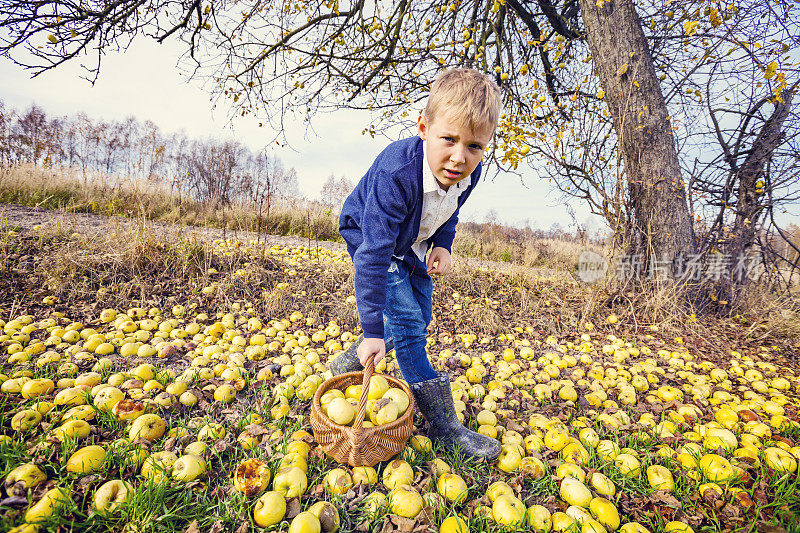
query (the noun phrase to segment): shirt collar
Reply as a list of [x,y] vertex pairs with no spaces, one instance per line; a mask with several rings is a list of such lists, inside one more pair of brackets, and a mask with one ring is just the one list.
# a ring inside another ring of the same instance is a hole
[[459,194],[465,190],[471,183],[471,174],[446,191],[443,190],[439,185],[427,160],[427,143],[423,139],[423,156],[424,160],[423,169],[423,193],[431,193],[435,191],[441,196],[445,196],[453,187]]

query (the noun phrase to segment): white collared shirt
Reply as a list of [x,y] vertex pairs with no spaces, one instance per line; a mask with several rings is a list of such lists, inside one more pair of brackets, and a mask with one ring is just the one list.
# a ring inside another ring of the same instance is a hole
[[423,140],[423,151],[425,163],[423,165],[423,201],[420,221],[419,232],[412,249],[417,257],[424,262],[428,247],[425,241],[431,237],[444,223],[448,221],[455,212],[458,206],[458,200],[460,196],[471,185],[471,174],[454,185],[449,187],[447,191],[443,190],[439,185],[427,160],[427,143]]

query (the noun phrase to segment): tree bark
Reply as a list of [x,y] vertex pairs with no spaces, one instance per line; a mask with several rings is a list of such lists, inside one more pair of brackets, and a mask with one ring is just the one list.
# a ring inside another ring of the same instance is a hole
[[[776,102],[772,115],[764,124],[743,164],[738,170],[738,180],[739,184],[735,217],[732,229],[732,240],[728,251],[732,260],[737,261],[743,259],[755,243],[758,221],[765,207],[756,185],[759,180],[768,181],[764,170],[773,153],[785,138],[783,130],[783,124],[790,110],[795,87],[783,89],[781,96],[782,102]],[[763,183],[761,189],[768,189],[771,183]],[[745,277],[739,281],[746,281]]]
[[663,278],[680,274],[680,261],[696,253],[697,247],[679,162],[665,100],[655,71],[651,54],[632,0],[580,0],[581,12],[594,65],[603,87],[617,137],[627,183],[631,223],[627,230],[628,252],[641,260],[640,276]]

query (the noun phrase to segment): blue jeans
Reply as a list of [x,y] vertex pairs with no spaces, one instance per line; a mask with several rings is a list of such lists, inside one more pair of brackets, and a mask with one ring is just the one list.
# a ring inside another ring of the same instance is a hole
[[424,272],[420,275],[408,271],[409,267],[401,261],[393,259],[388,274],[386,306],[384,312],[384,340],[393,339],[397,363],[405,380],[409,384],[437,378],[437,374],[429,362],[426,350],[427,327],[432,317],[432,279]]

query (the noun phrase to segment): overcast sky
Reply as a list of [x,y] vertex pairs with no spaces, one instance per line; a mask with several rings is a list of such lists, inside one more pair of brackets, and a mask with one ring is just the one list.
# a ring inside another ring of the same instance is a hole
[[[258,127],[258,118],[240,118],[231,123],[225,101],[219,100],[217,109],[200,82],[188,80],[177,66],[180,50],[174,42],[160,45],[151,40],[139,40],[127,52],[106,54],[98,82],[93,86],[81,76],[86,74],[77,62],[69,63],[31,80],[29,73],[5,59],[0,59],[0,98],[7,106],[22,111],[35,102],[51,116],[85,112],[93,118],[120,120],[132,115],[140,121],[152,120],[164,134],[183,130],[191,137],[235,138],[255,151],[275,137],[274,133]],[[360,133],[371,122],[368,112],[342,111],[317,115],[312,121],[313,132],[291,122],[285,132],[292,148],[278,147],[273,151],[286,165],[297,170],[301,192],[309,198],[318,198],[322,184],[331,173],[358,181],[390,139],[379,136],[373,139]],[[532,228],[547,229],[556,222],[566,229],[575,230],[571,214],[592,233],[605,230],[604,221],[590,213],[584,203],[576,200],[567,201],[544,179],[538,178],[535,170],[527,169],[522,175],[501,174],[492,181],[483,180],[461,212],[461,220],[484,221],[488,211],[495,210],[501,222],[516,226],[530,224]],[[800,206],[791,206],[789,214],[775,213],[778,220],[800,222]],[[412,130],[391,132],[392,140],[415,134]]]
[[[132,115],[141,121],[150,119],[165,133],[183,130],[192,137],[235,138],[256,151],[274,136],[258,126],[258,119],[238,119],[231,125],[223,100],[213,111],[209,95],[198,81],[190,81],[176,68],[179,52],[174,44],[159,45],[149,40],[140,40],[125,53],[113,53],[105,56],[99,79],[94,86],[80,77],[83,73],[78,63],[71,63],[31,80],[29,74],[6,59],[0,59],[0,98],[7,106],[22,111],[35,102],[50,115],[74,114],[82,110],[95,119],[118,120]],[[297,169],[301,191],[306,197],[317,198],[324,180],[332,173],[358,181],[388,141],[385,137],[362,136],[361,131],[371,122],[368,112],[341,111],[317,115],[312,121],[313,131],[307,133],[303,127],[286,131],[292,148],[278,148],[273,152],[288,166]],[[521,180],[517,175],[500,175],[492,181],[483,181],[462,210],[461,220],[483,221],[489,209],[495,209],[501,221],[518,226],[528,220],[533,228],[547,229],[554,223],[574,230],[574,224],[559,193],[546,180],[538,179],[534,171],[527,171]],[[573,201],[571,205],[580,224],[590,223],[590,232],[603,228],[602,220],[591,215],[581,202]],[[408,130],[391,133],[396,139],[414,134]]]

